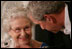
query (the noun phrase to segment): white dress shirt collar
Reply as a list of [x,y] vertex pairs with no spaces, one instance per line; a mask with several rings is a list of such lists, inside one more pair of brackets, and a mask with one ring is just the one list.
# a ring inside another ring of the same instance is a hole
[[64,33],[67,34],[71,34],[71,23],[69,17],[68,5],[66,5],[65,8],[65,26]]

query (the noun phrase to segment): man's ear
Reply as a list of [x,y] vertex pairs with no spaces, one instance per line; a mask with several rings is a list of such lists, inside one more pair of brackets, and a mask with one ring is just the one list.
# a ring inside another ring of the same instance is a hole
[[51,15],[44,15],[45,20],[48,22],[53,23],[54,22]]

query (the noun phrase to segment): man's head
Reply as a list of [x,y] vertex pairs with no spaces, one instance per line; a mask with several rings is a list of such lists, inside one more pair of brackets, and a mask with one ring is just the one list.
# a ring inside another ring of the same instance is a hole
[[56,32],[60,30],[64,25],[64,17],[65,9],[64,11],[65,5],[65,3],[64,2],[56,1],[33,1],[29,2],[28,8],[29,10],[28,9],[29,15],[28,14],[29,17],[34,23],[39,24],[40,24],[41,28],[44,29],[54,32]]

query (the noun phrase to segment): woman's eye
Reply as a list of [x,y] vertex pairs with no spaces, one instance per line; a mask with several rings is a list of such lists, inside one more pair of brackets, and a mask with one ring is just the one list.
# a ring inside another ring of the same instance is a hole
[[18,28],[14,30],[16,31],[17,32],[18,32],[22,29]]
[[23,29],[25,30],[29,30],[30,27],[28,26]]

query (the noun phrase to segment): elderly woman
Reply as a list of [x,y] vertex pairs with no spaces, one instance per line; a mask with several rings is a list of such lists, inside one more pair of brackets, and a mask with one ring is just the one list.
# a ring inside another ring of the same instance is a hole
[[9,16],[8,17],[10,18],[7,19],[8,23],[7,24],[9,28],[8,31],[8,33],[14,41],[14,47],[12,48],[39,48],[48,47],[45,43],[36,41],[37,40],[32,40],[32,28],[33,24],[29,18],[27,18],[26,11],[24,8],[14,8]]

